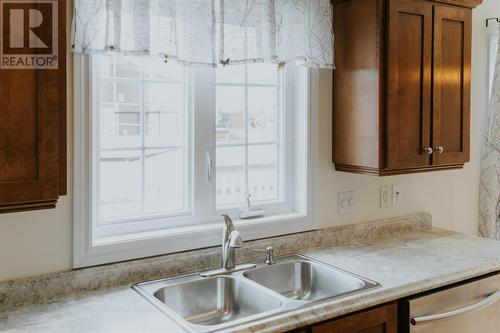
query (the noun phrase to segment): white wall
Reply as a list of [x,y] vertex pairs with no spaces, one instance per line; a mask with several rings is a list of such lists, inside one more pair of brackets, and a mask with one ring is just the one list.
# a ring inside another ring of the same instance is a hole
[[[479,163],[482,129],[487,111],[487,74],[488,44],[489,32],[484,26],[484,18],[488,16],[500,16],[500,0],[484,0],[484,4],[477,8],[474,13],[473,26],[472,110],[471,133],[471,162],[462,170],[381,178],[334,172],[331,160],[331,74],[327,71],[321,73],[319,147],[319,156],[318,171],[319,187],[315,197],[318,202],[318,217],[322,227],[353,223],[361,221],[422,211],[428,211],[432,213],[435,225],[462,232],[473,234],[477,233]],[[71,195],[61,199],[56,210],[0,215],[0,281],[70,269],[72,254],[72,200]],[[379,186],[385,184],[402,184],[402,204],[397,208],[379,209]],[[356,190],[358,203],[352,215],[337,216],[337,193],[345,190]],[[72,135],[71,126],[73,118],[69,109],[69,135],[71,148]],[[71,181],[71,157],[69,163],[69,176]]]

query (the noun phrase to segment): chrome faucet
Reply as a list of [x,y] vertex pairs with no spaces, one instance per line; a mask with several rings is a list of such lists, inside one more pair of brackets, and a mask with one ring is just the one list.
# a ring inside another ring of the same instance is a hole
[[228,215],[222,215],[224,218],[224,223],[222,231],[222,245],[221,262],[222,268],[227,269],[234,269],[236,260],[235,259],[235,249],[241,247],[243,243],[243,241],[238,231],[236,231],[233,223],[231,219]]
[[243,270],[251,269],[256,267],[255,263],[244,264],[236,266],[235,249],[240,247],[243,245],[243,241],[238,231],[237,232],[231,219],[228,215],[222,215],[224,218],[224,223],[222,231],[222,238],[221,261],[221,268],[200,272],[200,275],[204,277],[211,277],[230,273]]

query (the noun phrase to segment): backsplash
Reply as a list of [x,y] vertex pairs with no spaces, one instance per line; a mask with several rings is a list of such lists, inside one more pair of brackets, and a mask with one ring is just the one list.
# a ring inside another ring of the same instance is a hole
[[[220,263],[220,246],[160,256],[51,274],[30,278],[0,282],[0,312],[9,310],[18,306],[28,304],[38,304],[54,300],[59,297],[70,297],[77,298],[87,293],[128,285],[142,281],[151,280],[219,267]],[[269,238],[246,242],[242,248],[237,250],[237,262],[244,262],[263,258],[263,254],[255,252],[254,249],[261,249],[272,245],[276,256],[300,252],[306,252],[312,249],[323,249],[368,242],[402,232],[415,231],[424,231],[432,229],[432,219],[429,213],[416,214],[324,229],[308,232]]]

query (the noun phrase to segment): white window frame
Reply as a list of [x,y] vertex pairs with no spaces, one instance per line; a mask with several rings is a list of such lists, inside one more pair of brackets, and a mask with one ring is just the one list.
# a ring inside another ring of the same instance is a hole
[[[98,126],[92,123],[92,85],[91,60],[90,56],[74,54],[74,208],[73,212],[74,234],[73,268],[76,268],[171,253],[220,245],[222,220],[218,214],[223,212],[235,217],[237,209],[218,211],[206,221],[194,224],[185,224],[182,218],[169,219],[169,227],[165,230],[165,222],[153,220],[146,222],[152,225],[151,231],[142,231],[143,227],[132,230],[138,223],[129,224],[131,229],[121,236],[102,237],[98,240],[94,240],[95,227],[93,221],[91,209],[92,191],[92,172],[94,163],[91,151],[93,146],[91,130]],[[317,138],[319,99],[319,70],[310,69],[305,71],[300,85],[295,85],[294,105],[301,105],[306,108],[307,116],[306,124],[296,124],[295,133],[307,135],[306,147],[297,145],[304,141],[287,142],[287,148],[305,151],[307,157],[305,163],[299,163],[294,167],[302,169],[300,175],[307,174],[306,181],[302,181],[304,189],[293,189],[303,196],[297,194],[287,202],[293,200],[296,212],[272,214],[272,209],[264,217],[248,220],[234,220],[244,240],[251,240],[318,229],[315,218],[314,189],[316,185]],[[205,165],[195,165],[194,176],[204,171]],[[207,112],[208,117],[213,117],[214,112]],[[209,185],[215,190],[215,181]],[[288,140],[293,140],[292,136],[287,136]],[[297,183],[302,180],[297,180],[291,183]],[[203,151],[194,154],[207,153]],[[204,129],[195,129],[195,132]]]

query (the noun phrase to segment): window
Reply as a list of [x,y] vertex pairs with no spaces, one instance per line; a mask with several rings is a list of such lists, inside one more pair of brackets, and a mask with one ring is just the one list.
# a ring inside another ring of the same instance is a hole
[[245,239],[256,238],[311,229],[309,165],[309,69],[291,65],[278,72],[276,65],[259,63],[215,68],[187,67],[158,58],[95,55],[91,56],[77,56],[76,71],[76,102],[78,111],[75,121],[75,148],[76,154],[75,189],[78,194],[75,207],[75,263],[76,267],[219,244],[220,214],[227,213],[237,220],[241,210],[248,209],[247,204],[263,210],[261,218],[237,221]]
[[217,158],[216,197],[217,207],[244,205],[246,198],[250,195],[251,200],[256,203],[278,202],[284,200],[283,195],[284,178],[283,157],[285,153],[282,134],[284,126],[282,76],[273,64],[250,64],[252,65],[231,66],[217,69],[216,74],[216,154]]

